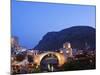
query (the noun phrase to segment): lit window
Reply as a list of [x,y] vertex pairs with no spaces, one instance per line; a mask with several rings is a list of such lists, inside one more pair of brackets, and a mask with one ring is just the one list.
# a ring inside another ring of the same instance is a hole
[[66,51],[66,53],[69,53],[69,51]]

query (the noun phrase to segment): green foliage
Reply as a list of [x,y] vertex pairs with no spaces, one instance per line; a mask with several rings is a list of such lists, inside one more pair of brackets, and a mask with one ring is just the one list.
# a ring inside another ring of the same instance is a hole
[[33,73],[40,73],[41,71],[39,66],[38,68],[35,68],[33,69]]
[[[90,59],[91,58],[87,58],[83,59],[75,60],[65,63],[62,68],[64,72],[65,71],[78,70],[84,70],[91,69],[95,69],[95,59],[94,58]],[[92,61],[92,62],[91,63],[91,61]]]

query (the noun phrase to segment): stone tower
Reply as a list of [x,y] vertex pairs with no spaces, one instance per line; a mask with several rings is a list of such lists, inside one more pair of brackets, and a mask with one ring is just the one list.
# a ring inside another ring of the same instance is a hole
[[71,44],[68,42],[67,42],[63,44],[64,52],[64,54],[65,52],[67,57],[72,57],[73,56],[72,51]]

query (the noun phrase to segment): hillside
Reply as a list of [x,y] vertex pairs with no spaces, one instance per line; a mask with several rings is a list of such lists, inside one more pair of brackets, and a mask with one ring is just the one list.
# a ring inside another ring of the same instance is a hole
[[81,49],[87,48],[86,47],[86,43],[87,43],[91,50],[95,49],[95,29],[91,27],[87,26],[76,26],[68,28],[62,30],[58,32],[49,32],[45,35],[44,36],[40,41],[37,46],[36,45],[34,49],[41,50],[56,50],[60,48],[62,48],[63,44],[63,43],[68,42],[70,42],[72,46],[72,48]]

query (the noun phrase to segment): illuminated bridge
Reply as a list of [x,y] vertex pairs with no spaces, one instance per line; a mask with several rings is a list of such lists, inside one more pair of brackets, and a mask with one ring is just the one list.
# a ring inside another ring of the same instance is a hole
[[[45,52],[47,53],[43,53],[35,56],[34,59],[34,63],[37,63],[35,64],[40,65],[43,59],[47,57],[48,57],[47,59],[49,60],[52,59],[50,60],[57,59],[58,63],[58,66],[60,66],[64,64],[65,62],[65,58],[63,54],[56,52]],[[51,57],[49,57],[49,56],[50,56]]]

